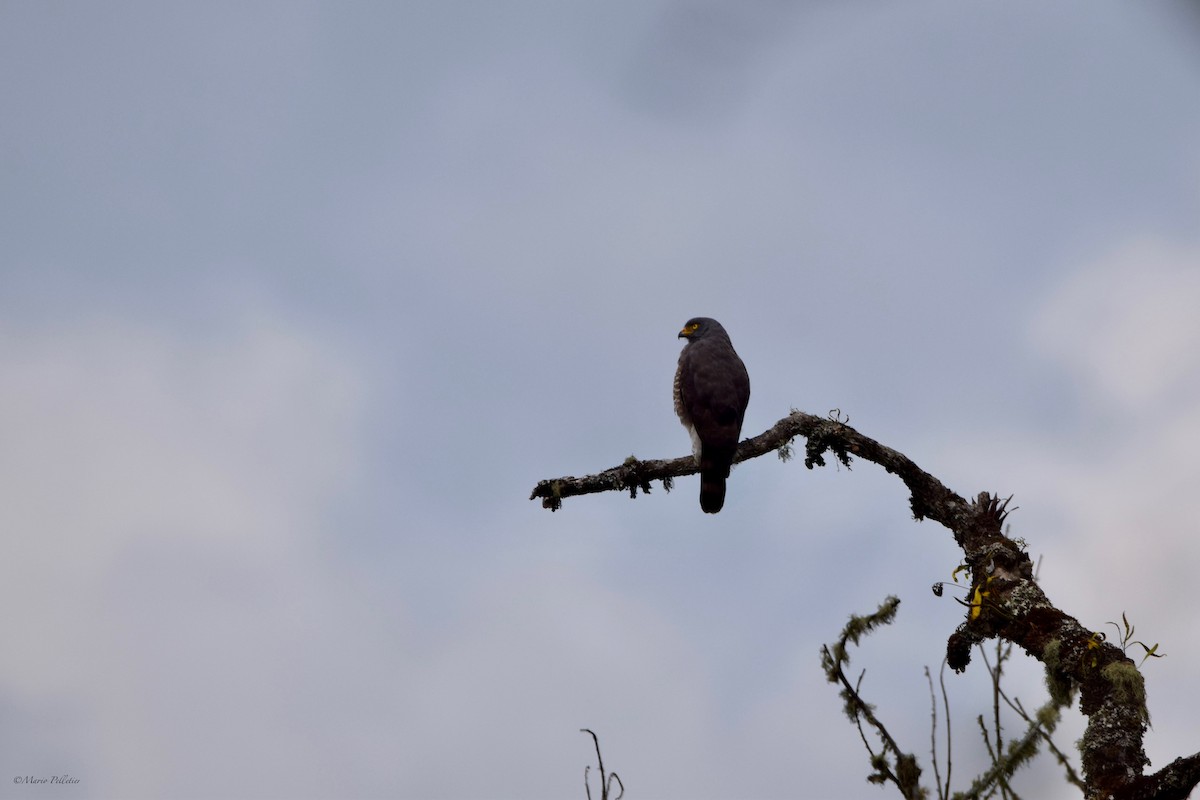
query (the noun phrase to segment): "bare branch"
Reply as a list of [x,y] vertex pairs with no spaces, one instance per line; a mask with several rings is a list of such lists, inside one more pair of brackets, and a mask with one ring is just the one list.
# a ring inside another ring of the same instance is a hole
[[[948,639],[946,661],[954,671],[964,671],[969,664],[973,646],[993,637],[1010,642],[1046,665],[1052,695],[1079,690],[1081,711],[1089,718],[1080,746],[1084,778],[1090,797],[1176,800],[1185,797],[1200,781],[1200,754],[1181,758],[1151,776],[1143,774],[1148,762],[1142,744],[1149,719],[1142,676],[1131,658],[1051,603],[1034,578],[1032,563],[1022,544],[1007,537],[1003,529],[1009,501],[983,491],[969,501],[949,489],[904,455],[865,436],[840,420],[794,411],[763,433],[740,443],[735,463],[775,451],[788,452],[797,435],[806,438],[805,466],[825,466],[824,454],[832,452],[839,462],[849,467],[854,456],[871,462],[898,476],[909,490],[911,511],[916,520],[931,519],[948,528],[962,551],[971,576],[971,603],[965,619]],[[565,497],[604,491],[648,492],[652,481],[661,480],[668,487],[673,478],[697,472],[696,460],[689,456],[677,459],[640,461],[631,457],[626,463],[584,478],[567,477],[540,481],[530,496],[542,499],[545,507],[557,510]]]
[[[625,788],[621,780],[616,773],[606,773],[604,767],[597,735],[592,730],[584,728],[579,731],[588,733],[593,739],[597,757],[601,786],[601,800],[608,800],[613,780],[620,786],[620,793],[612,800],[620,800],[624,793]],[[591,800],[589,776],[590,764],[585,769],[585,789],[588,800]]]
[[[940,772],[938,756],[937,733],[938,707],[930,670],[927,665],[924,669],[929,688],[931,705],[931,728],[930,733],[931,751],[931,758],[935,779],[935,784],[939,800],[947,800],[948,789],[944,790]],[[949,710],[947,707],[946,712],[947,723],[949,719]],[[947,732],[947,740],[949,743],[949,732]],[[950,766],[948,761],[947,766],[948,771]]]
[[1079,777],[1069,759],[1054,742],[1051,734],[1061,716],[1062,710],[1068,706],[1060,703],[1058,699],[1053,697],[1031,717],[1026,711],[1018,698],[1011,699],[1002,691],[1002,696],[1006,703],[1033,729],[1040,735],[1055,758],[1064,769],[1067,782],[1086,792],[1086,785]]
[[950,793],[952,766],[952,728],[948,697],[945,682],[945,671],[946,663],[944,658],[939,671],[939,684],[942,697],[946,720],[946,754],[947,766],[944,796],[948,798]]

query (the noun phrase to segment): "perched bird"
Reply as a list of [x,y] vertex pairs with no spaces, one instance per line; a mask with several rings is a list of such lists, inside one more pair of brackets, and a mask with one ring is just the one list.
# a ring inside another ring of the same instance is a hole
[[688,321],[677,336],[687,341],[680,355],[674,382],[674,402],[676,413],[693,440],[693,451],[700,467],[700,506],[705,513],[718,513],[724,505],[726,483],[737,448],[744,416],[750,396],[749,376],[743,363],[735,351],[723,326],[713,318],[697,317]]

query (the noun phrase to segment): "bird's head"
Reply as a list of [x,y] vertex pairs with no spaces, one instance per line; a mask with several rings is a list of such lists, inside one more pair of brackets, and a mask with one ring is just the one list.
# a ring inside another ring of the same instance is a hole
[[690,341],[696,341],[716,332],[724,333],[724,330],[720,323],[713,319],[705,317],[697,317],[691,319],[686,323],[678,334],[678,338],[684,338]]

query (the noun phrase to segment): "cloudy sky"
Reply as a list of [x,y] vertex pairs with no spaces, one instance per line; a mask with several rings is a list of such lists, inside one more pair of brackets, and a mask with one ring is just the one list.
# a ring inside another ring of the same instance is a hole
[[[0,798],[583,798],[592,727],[633,798],[874,798],[864,751],[817,659],[850,614],[901,596],[899,619],[853,654],[867,693],[904,747],[927,756],[929,709],[923,666],[935,669],[963,608],[930,592],[959,562],[947,530],[911,520],[901,484],[870,464],[813,471],[769,456],[736,468],[721,515],[699,512],[696,477],[634,501],[615,493],[574,499],[553,515],[526,498],[536,481],[690,450],[670,402],[680,324],[697,314],[723,321],[753,378],[745,435],[756,435],[794,407],[822,415],[837,407],[860,430],[904,452],[962,494],[1013,493],[1012,533],[1028,540],[1050,598],[1095,630],[1123,613],[1169,656],[1146,665],[1155,766],[1200,749],[1193,695],[1200,645],[1193,590],[1200,539],[1200,16],[1184,2],[832,2],[62,3],[0,1],[0,553]],[[954,713],[956,788],[982,763],[973,717],[991,708],[981,663],[947,681]],[[1045,698],[1037,665],[1017,655],[1008,687],[1032,707]],[[1034,796],[1062,783],[1049,764],[1021,776]],[[1073,711],[1058,742],[1069,752],[1083,725]],[[12,780],[65,775],[79,784],[33,787]]]

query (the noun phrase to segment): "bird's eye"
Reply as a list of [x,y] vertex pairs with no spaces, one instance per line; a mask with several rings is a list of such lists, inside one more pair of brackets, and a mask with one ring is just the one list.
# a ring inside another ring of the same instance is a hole
[[693,332],[699,328],[699,323],[693,323],[686,325],[688,332]]

